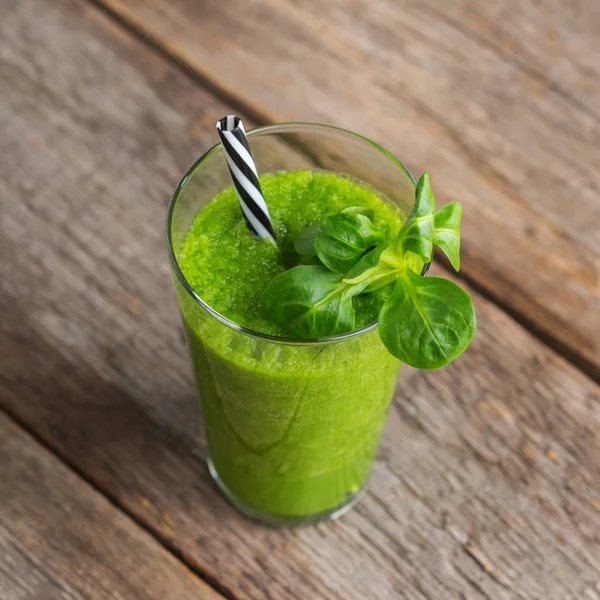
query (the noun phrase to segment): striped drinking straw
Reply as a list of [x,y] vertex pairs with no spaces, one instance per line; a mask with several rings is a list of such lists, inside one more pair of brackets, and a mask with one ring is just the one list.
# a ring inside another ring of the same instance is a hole
[[216,126],[236,191],[243,215],[250,230],[261,238],[267,238],[275,245],[275,235],[268,209],[261,190],[256,167],[253,160],[245,131],[241,119],[234,115],[228,115],[219,120]]

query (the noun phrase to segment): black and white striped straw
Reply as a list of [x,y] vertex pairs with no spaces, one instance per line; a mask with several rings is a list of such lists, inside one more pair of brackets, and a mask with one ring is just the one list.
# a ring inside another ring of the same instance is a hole
[[228,115],[219,120],[216,125],[244,218],[250,230],[262,238],[267,238],[275,244],[275,236],[269,212],[261,190],[256,167],[253,160],[245,131],[241,119],[234,115]]

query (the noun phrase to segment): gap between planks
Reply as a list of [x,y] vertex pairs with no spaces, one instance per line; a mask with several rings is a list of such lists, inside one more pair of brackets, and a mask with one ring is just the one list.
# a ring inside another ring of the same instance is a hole
[[238,600],[237,596],[226,586],[213,576],[203,571],[191,562],[186,560],[182,551],[159,531],[152,528],[126,507],[121,504],[116,496],[111,493],[109,489],[105,489],[98,485],[92,477],[82,471],[64,454],[57,448],[47,443],[42,435],[11,411],[2,406],[0,413],[12,422],[29,436],[37,443],[64,465],[82,481],[89,485],[92,489],[103,497],[117,510],[150,536],[162,547],[171,554],[183,565],[227,600]]
[[[247,99],[236,90],[227,85],[208,70],[204,70],[190,63],[174,49],[165,44],[162,40],[130,19],[120,14],[103,0],[87,0],[90,4],[113,20],[118,26],[138,39],[147,47],[177,68],[192,80],[215,95],[219,99],[232,106],[244,116],[250,118],[259,126],[279,122],[284,122],[288,119],[261,105],[257,105]],[[576,350],[539,326],[525,313],[512,306],[468,274],[463,271],[455,275],[460,279],[468,283],[473,289],[495,305],[537,338],[595,381],[600,384],[600,368]],[[448,263],[443,258],[440,262],[445,270],[450,270]]]
[[197,67],[191,65],[172,48],[162,44],[158,37],[121,15],[110,6],[106,4],[101,0],[84,0],[109,18],[122,29],[132,35],[153,52],[178,69],[193,81],[213,94],[216,98],[233,107],[245,117],[253,121],[258,126],[287,121],[284,117],[261,106],[257,106],[215,77],[207,70],[201,70]]

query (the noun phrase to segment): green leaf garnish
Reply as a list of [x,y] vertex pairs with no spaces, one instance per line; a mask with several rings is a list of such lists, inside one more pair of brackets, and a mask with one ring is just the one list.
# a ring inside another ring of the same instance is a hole
[[407,252],[411,252],[428,261],[432,258],[433,249],[434,227],[435,201],[430,185],[429,176],[426,172],[419,180],[416,189],[414,208],[409,217],[400,230],[396,243],[396,250],[403,255]]
[[273,279],[265,289],[261,297],[261,308],[271,319],[297,337],[308,338],[329,336],[351,331],[354,327],[355,315],[352,303],[353,287],[343,283],[343,275],[333,273],[323,266],[304,265],[295,267],[282,273]]
[[315,240],[320,227],[320,223],[317,223],[308,227],[296,235],[292,240],[294,248],[298,254],[304,257],[316,256],[315,244]]
[[382,253],[389,247],[389,243],[384,242],[378,245],[364,254],[361,258],[345,276],[345,280],[348,281],[355,279],[364,274],[365,272],[378,266],[379,264]]
[[352,331],[356,322],[352,300],[358,294],[372,292],[396,281],[395,288],[380,311],[378,328],[381,339],[389,352],[404,362],[417,368],[430,369],[443,366],[461,354],[471,341],[476,329],[476,321],[471,297],[456,284],[443,278],[421,276],[423,266],[432,259],[434,244],[447,255],[454,269],[459,270],[460,224],[462,208],[459,203],[449,203],[436,211],[435,201],[427,172],[420,179],[416,187],[414,208],[393,242],[387,239],[387,232],[378,230],[369,217],[373,215],[360,207],[352,207],[339,214],[328,217],[319,224],[309,227],[294,238],[294,246],[304,261],[321,261],[324,265],[295,267],[277,276],[266,288],[261,297],[261,306],[265,315],[294,335],[305,338],[323,337]]
[[471,298],[463,289],[453,282],[439,277],[422,277],[407,269],[398,279],[394,292],[385,303],[379,315],[379,333],[384,344],[391,353],[402,361],[416,368],[427,369],[442,367],[458,356],[465,350],[475,333],[476,323]]
[[462,214],[462,205],[456,201],[445,205],[436,212],[434,218],[434,236],[433,241],[447,256],[455,270],[459,272],[460,266],[460,222]]
[[375,228],[371,220],[363,214],[344,212],[326,218],[322,221],[315,240],[315,249],[318,256],[325,266],[334,272],[347,273],[360,259],[367,250],[372,247],[382,238],[382,234]]
[[395,253],[392,247],[386,244],[381,244],[363,256],[357,264],[349,271],[344,279],[345,283],[356,286],[361,284],[364,288],[362,291],[366,293],[374,291],[394,281],[398,276],[398,272],[405,267],[399,262]]

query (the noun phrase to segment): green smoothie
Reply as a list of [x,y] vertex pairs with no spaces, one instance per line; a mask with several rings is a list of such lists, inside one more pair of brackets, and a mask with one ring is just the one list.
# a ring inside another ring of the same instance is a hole
[[[372,463],[400,364],[384,347],[376,329],[328,343],[297,343],[245,334],[215,318],[198,312],[180,282],[176,282],[200,394],[210,457],[214,471],[232,500],[248,512],[286,521],[326,514],[347,503],[363,487]],[[273,221],[279,249],[248,232],[233,188],[228,188],[211,200],[196,216],[177,254],[178,264],[192,288],[213,310],[234,323],[257,332],[283,337],[290,337],[261,313],[259,298],[265,287],[276,275],[301,263],[291,241],[303,229],[349,207],[359,206],[371,210],[373,223],[395,235],[404,219],[396,207],[383,201],[374,190],[348,178],[325,172],[293,171],[260,176],[262,188]],[[356,329],[374,322],[390,290],[386,287],[355,297]]]

